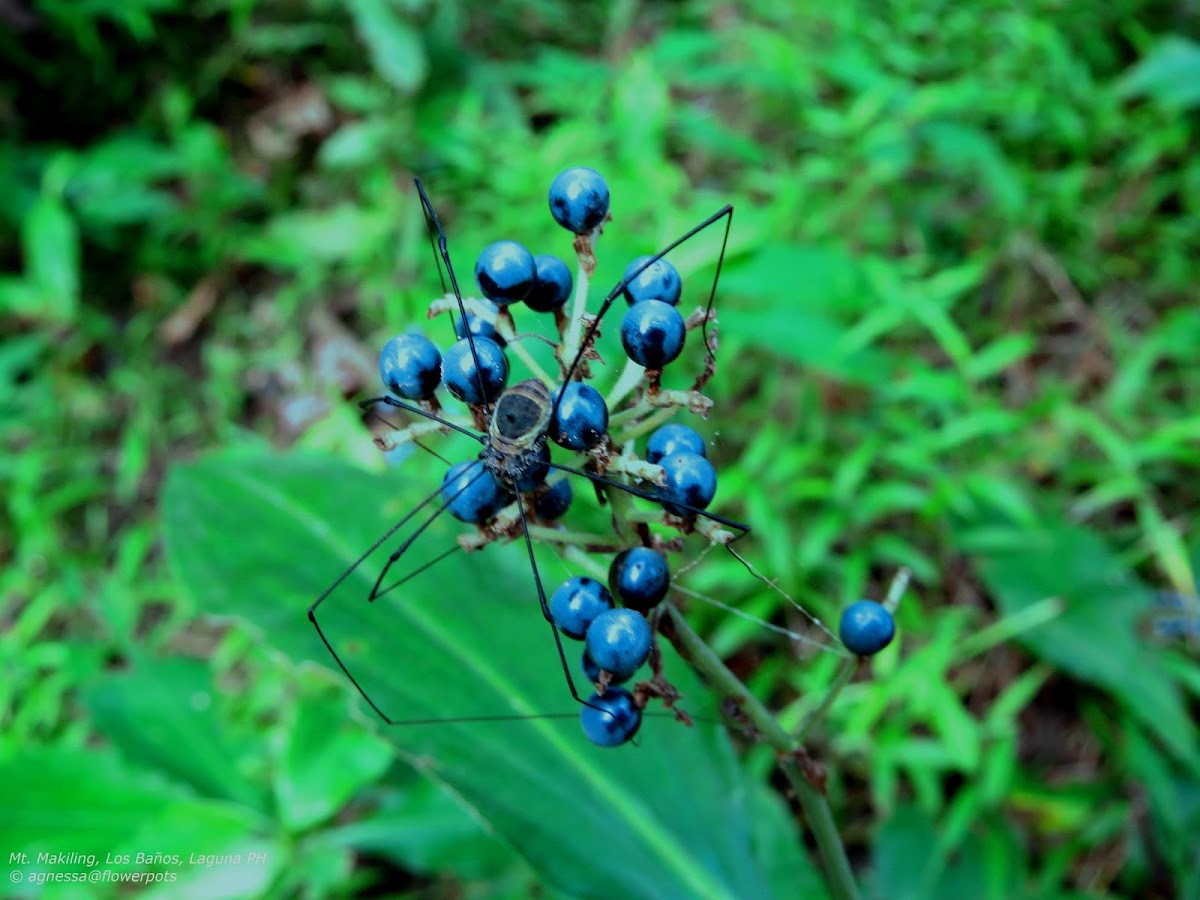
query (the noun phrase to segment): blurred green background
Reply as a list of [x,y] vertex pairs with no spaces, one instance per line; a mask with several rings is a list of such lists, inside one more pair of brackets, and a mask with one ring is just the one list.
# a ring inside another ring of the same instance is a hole
[[[649,722],[641,747],[605,754],[585,745],[574,721],[381,730],[328,667],[303,612],[344,561],[437,482],[440,465],[416,458],[386,472],[352,400],[377,390],[373,358],[384,339],[418,321],[439,287],[411,177],[420,174],[439,210],[461,275],[490,239],[515,235],[541,252],[570,253],[544,205],[548,181],[566,165],[593,165],[609,177],[615,220],[601,242],[600,285],[728,201],[737,208],[718,300],[722,340],[709,435],[722,477],[716,510],[754,525],[753,561],[825,622],[858,596],[879,596],[899,565],[915,572],[894,643],[841,696],[807,749],[827,769],[829,800],[867,897],[1200,897],[1200,677],[1195,576],[1200,455],[1200,116],[1200,10],[1180,2],[636,2],[357,0],[3,0],[0,4],[0,595],[3,605],[0,853],[97,853],[96,863],[11,864],[6,896],[319,897],[822,896],[801,820],[764,751],[713,726]],[[416,606],[346,607],[345,630],[388,699],[437,707],[445,696],[507,696],[561,708],[562,682],[540,682],[525,658],[550,641],[526,592],[506,616],[436,607],[465,633],[461,658],[432,642],[405,651]],[[838,662],[728,614],[698,607],[692,620],[789,727],[818,705]],[[781,625],[800,622],[730,560],[711,553],[692,575],[698,588]],[[106,869],[164,879],[154,885],[38,884],[39,873]],[[710,235],[677,255],[691,303],[719,248]],[[489,548],[459,579],[517,577],[520,547]]]

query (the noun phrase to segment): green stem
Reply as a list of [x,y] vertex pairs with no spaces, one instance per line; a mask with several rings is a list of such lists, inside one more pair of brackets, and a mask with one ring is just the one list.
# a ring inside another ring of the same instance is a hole
[[817,845],[831,893],[838,900],[857,900],[859,895],[845,850],[825,796],[809,782],[795,761],[794,753],[799,745],[779,724],[774,717],[688,624],[676,607],[668,601],[664,606],[671,623],[672,641],[692,666],[719,695],[731,698],[765,741],[778,752],[781,768],[794,790],[807,819]]
[[583,333],[582,317],[586,311],[590,284],[590,272],[584,262],[583,255],[577,255],[578,260],[571,312],[566,335],[562,343],[563,357],[559,360],[565,370],[578,353]]
[[780,766],[796,794],[818,846],[818,852],[824,865],[827,884],[835,900],[859,900],[859,892],[835,822],[825,796],[810,784],[794,760],[790,757],[780,759]]
[[623,445],[631,440],[655,429],[675,416],[678,410],[671,408],[658,410],[652,415],[635,425],[619,433],[615,439],[619,444]]
[[627,359],[626,363],[617,381],[605,400],[608,409],[612,410],[643,380],[645,369],[631,359]]
[[536,541],[542,541],[550,543],[566,544],[588,546],[611,546],[612,538],[599,535],[532,524],[528,524],[527,529],[531,537]]
[[810,732],[824,717],[838,695],[860,666],[861,658],[855,657],[844,661],[833,683],[826,693],[821,703],[804,721],[796,733],[796,739],[798,743],[802,743]]
[[519,339],[514,330],[504,320],[498,320],[497,325],[497,331],[505,341],[508,349],[516,354],[526,366],[532,375],[552,389],[557,387],[557,382],[543,369],[526,349],[520,344]]
[[[691,627],[669,598],[660,607],[662,616],[670,624],[664,633],[688,663],[719,696],[731,700],[736,706],[740,715],[750,722],[757,734],[776,751],[781,769],[795,792],[817,845],[831,895],[837,900],[859,900],[859,894],[841,838],[824,794],[810,783],[800,768],[795,753],[801,744],[779,724],[774,716]],[[623,491],[605,488],[615,524],[634,520],[631,498]],[[603,567],[577,546],[568,545],[563,548],[565,556],[604,580],[608,576]]]

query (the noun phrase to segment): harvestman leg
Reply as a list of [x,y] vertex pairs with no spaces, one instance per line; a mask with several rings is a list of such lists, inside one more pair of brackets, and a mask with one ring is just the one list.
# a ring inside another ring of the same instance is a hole
[[[362,563],[441,494],[441,486],[430,494],[395,524],[327,588],[308,609],[307,614],[323,643],[345,675],[380,718],[388,725],[401,724],[387,715],[366,692],[334,648],[317,620],[316,610]],[[428,517],[390,554],[367,599],[370,603],[383,594],[436,563],[449,554],[443,554],[384,590],[379,589],[390,569],[405,553],[426,529],[443,514],[454,500],[486,473],[481,471]]]
[[581,698],[574,683],[559,632],[551,614],[534,554],[533,543],[528,531],[526,516],[523,503],[519,501],[517,505],[520,515],[521,529],[529,559],[543,616],[550,626],[564,675],[573,699],[579,703],[602,712],[606,711]]

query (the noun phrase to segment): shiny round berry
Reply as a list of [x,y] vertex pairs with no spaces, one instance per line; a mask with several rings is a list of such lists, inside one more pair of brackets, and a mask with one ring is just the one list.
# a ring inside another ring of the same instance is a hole
[[839,627],[839,636],[845,646],[853,653],[859,656],[868,656],[876,654],[883,649],[893,640],[895,633],[895,625],[891,613],[881,604],[872,600],[860,600],[847,607],[841,617]]
[[636,363],[648,369],[660,369],[677,358],[683,349],[686,331],[684,319],[676,308],[660,300],[645,300],[632,305],[625,314],[621,327],[621,340],[627,355]]
[[573,277],[566,263],[557,256],[545,254],[534,257],[536,269],[536,279],[531,291],[523,300],[529,308],[539,312],[550,312],[562,308],[570,297],[573,289]]
[[610,198],[609,189],[603,177],[593,169],[585,167],[577,167],[565,170],[556,176],[549,189],[549,205],[553,216],[560,225],[575,234],[588,234],[604,221],[609,209]]
[[[551,440],[563,447],[574,450],[586,450],[599,444],[607,432],[608,410],[602,395],[592,386],[583,382],[570,382],[554,394],[557,407],[547,429]],[[561,401],[557,398],[561,392]]]
[[549,447],[544,443],[536,453],[526,453],[520,460],[522,467],[515,475],[514,482],[515,489],[519,492],[524,493],[535,489],[544,482],[550,470],[549,465],[551,457]]
[[[470,311],[467,312],[467,328],[463,327],[462,313],[456,310],[453,315],[455,332],[458,338],[465,338],[469,332],[474,338],[488,338],[503,348],[507,342],[501,337],[495,325],[477,314]],[[486,299],[479,299],[477,302],[487,309],[494,315],[500,310],[496,303]]]
[[631,693],[622,687],[613,686],[607,689],[603,695],[593,694],[581,709],[581,725],[586,737],[595,744],[604,747],[614,747],[626,743],[638,732],[642,719],[642,713]]
[[599,612],[587,628],[585,640],[588,653],[601,669],[610,672],[618,679],[629,678],[649,657],[652,641],[650,625],[642,614],[632,609],[624,608],[613,608]]
[[[471,353],[472,342],[464,337],[448,348],[442,359],[442,376],[448,390],[456,398],[472,405],[494,401],[503,392],[508,376],[508,362],[503,350],[494,342],[483,337],[473,341],[475,353]],[[476,355],[480,368],[476,367]]]
[[670,514],[685,518],[694,517],[695,511],[706,509],[715,495],[717,484],[716,468],[702,455],[686,452],[677,452],[661,459],[660,464],[666,473],[666,484],[659,492],[663,507]]
[[534,511],[536,516],[543,521],[553,521],[562,517],[570,507],[573,497],[573,493],[570,482],[564,478],[551,484],[548,490],[536,497],[534,501]]
[[482,524],[491,518],[509,502],[510,497],[480,460],[456,463],[448,471],[443,480],[440,496],[452,516],[461,521],[476,524]]
[[613,607],[612,597],[606,587],[595,579],[585,576],[574,576],[561,584],[551,596],[550,611],[555,624],[564,635],[575,640],[583,640],[591,624],[599,614]]
[[644,546],[635,546],[622,551],[615,556],[609,568],[608,579],[610,592],[627,608],[644,614],[664,599],[670,586],[670,574],[667,559],[661,552]]
[[646,462],[658,464],[665,457],[680,452],[694,453],[706,457],[706,445],[702,436],[692,428],[683,424],[669,423],[658,428],[651,435],[647,443],[645,456]]
[[484,296],[502,306],[523,300],[530,292],[536,280],[536,267],[532,254],[525,246],[515,241],[501,240],[491,244],[480,254],[475,267],[476,282]]
[[648,255],[639,257],[628,265],[622,277],[630,279],[625,288],[624,292],[627,302],[631,305],[642,300],[656,299],[674,306],[678,305],[681,294],[681,280],[678,272],[672,264],[665,259],[660,258],[649,264],[636,275],[633,274],[654,257]]
[[[582,656],[581,663],[583,672],[585,676],[590,683],[595,684],[599,682],[601,675],[601,669],[595,662],[588,653],[585,646]],[[614,677],[610,677],[608,685],[616,685],[628,680],[624,678],[618,679]]]
[[381,378],[385,386],[399,397],[412,400],[425,400],[432,397],[441,380],[441,355],[433,343],[421,335],[406,333],[393,338],[385,344],[379,360]]

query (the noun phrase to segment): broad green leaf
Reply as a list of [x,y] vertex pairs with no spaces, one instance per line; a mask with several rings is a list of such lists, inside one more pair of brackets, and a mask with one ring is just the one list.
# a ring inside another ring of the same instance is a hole
[[1200,771],[1196,726],[1183,704],[1180,691],[1156,651],[1139,636],[1139,621],[1151,605],[1154,593],[1130,572],[1096,534],[1043,512],[1039,528],[1007,528],[1001,516],[982,512],[960,529],[961,546],[970,551],[1003,616],[1012,616],[1049,597],[1060,597],[1066,606],[1062,615],[1022,634],[1016,640],[1059,669],[1111,693],[1195,773]]
[[277,804],[281,818],[293,830],[301,830],[331,817],[359,789],[370,783],[384,771],[392,760],[393,752],[386,742],[366,731],[357,723],[347,721],[345,703],[311,700],[297,709],[297,718],[287,730],[287,744],[276,771],[275,784]]
[[367,46],[373,67],[380,77],[399,90],[409,93],[415,92],[424,81],[428,67],[428,62],[424,48],[416,30],[404,21],[386,0],[356,0],[348,5],[360,38]]
[[885,377],[889,361],[875,349],[849,350],[842,346],[855,316],[872,305],[870,291],[856,261],[839,249],[805,245],[775,243],[766,245],[744,262],[728,266],[721,280],[721,291],[747,298],[735,312],[721,320],[722,330],[802,365],[811,366],[850,381],[867,382]]
[[24,217],[22,239],[27,279],[39,289],[44,305],[40,316],[53,321],[67,321],[74,316],[79,302],[80,256],[80,244],[77,226],[60,198],[43,193]]
[[219,718],[213,697],[215,690],[208,667],[198,661],[182,658],[158,660],[146,658],[137,661],[132,670],[104,678],[85,689],[84,700],[98,729],[124,754],[125,758],[189,783],[199,792],[211,797],[229,799],[266,811],[266,793],[243,773],[250,748],[227,734]]
[[518,861],[508,846],[487,830],[485,824],[472,814],[464,802],[443,786],[427,779],[415,779],[401,789],[388,791],[377,809],[359,820],[325,831],[321,840],[362,853],[376,853],[388,856],[409,871],[423,873],[450,871],[462,877],[475,878],[494,876],[512,868]]
[[1169,35],[1161,40],[1149,54],[1130,69],[1116,84],[1117,95],[1124,98],[1150,97],[1166,106],[1187,109],[1200,105],[1200,44],[1181,36]]
[[[579,731],[577,707],[568,700],[551,635],[537,608],[526,556],[521,546],[494,546],[470,555],[456,554],[413,583],[368,605],[364,599],[377,574],[360,569],[351,577],[352,599],[337,595],[319,611],[330,639],[379,705],[396,718],[440,720],[433,724],[380,729],[420,771],[451,786],[551,884],[578,896],[768,896],[763,873],[753,858],[746,785],[723,730],[702,720],[690,730],[664,717],[647,717],[637,745],[609,751],[590,745]],[[180,578],[201,609],[217,615],[244,617],[274,646],[292,658],[332,664],[304,613],[313,598],[436,483],[441,473],[412,459],[401,472],[378,478],[329,461],[290,456],[265,458],[244,455],[213,458],[172,472],[163,502],[169,556]],[[667,673],[686,695],[689,712],[712,719],[703,690],[672,655],[666,656]],[[457,530],[442,518],[432,523],[413,552],[422,563],[453,544]],[[492,722],[443,720],[463,709],[486,715],[558,713],[561,717]],[[565,571],[542,562],[549,591]],[[566,649],[573,663],[580,649],[574,644]]]
[[943,171],[971,178],[989,192],[1000,212],[1010,218],[1022,211],[1026,201],[1018,172],[1005,157],[1003,150],[989,134],[972,126],[956,122],[935,121],[924,123],[918,132],[928,148],[936,165]]
[[360,258],[380,247],[392,223],[379,210],[363,210],[348,204],[341,204],[328,209],[300,211],[282,214],[274,218],[261,236],[245,242],[239,250],[245,259],[277,267],[301,269],[322,263],[329,264]]
[[[116,873],[161,872],[176,876],[145,895],[162,897],[199,896],[216,899],[260,896],[287,860],[285,847],[264,835],[269,822],[245,807],[195,798],[189,791],[147,771],[129,768],[111,751],[60,747],[29,750],[0,762],[0,777],[5,785],[6,813],[0,820],[0,841],[13,852],[28,853],[29,865],[14,866],[23,872],[64,870],[67,866],[52,864],[38,854],[71,853],[95,856],[95,865],[78,865],[76,869],[108,869]],[[47,886],[46,896],[81,896],[65,886]],[[216,863],[217,857],[241,855],[243,864]],[[114,896],[113,892],[90,889],[87,896]],[[260,855],[253,864],[246,863],[251,853]]]

